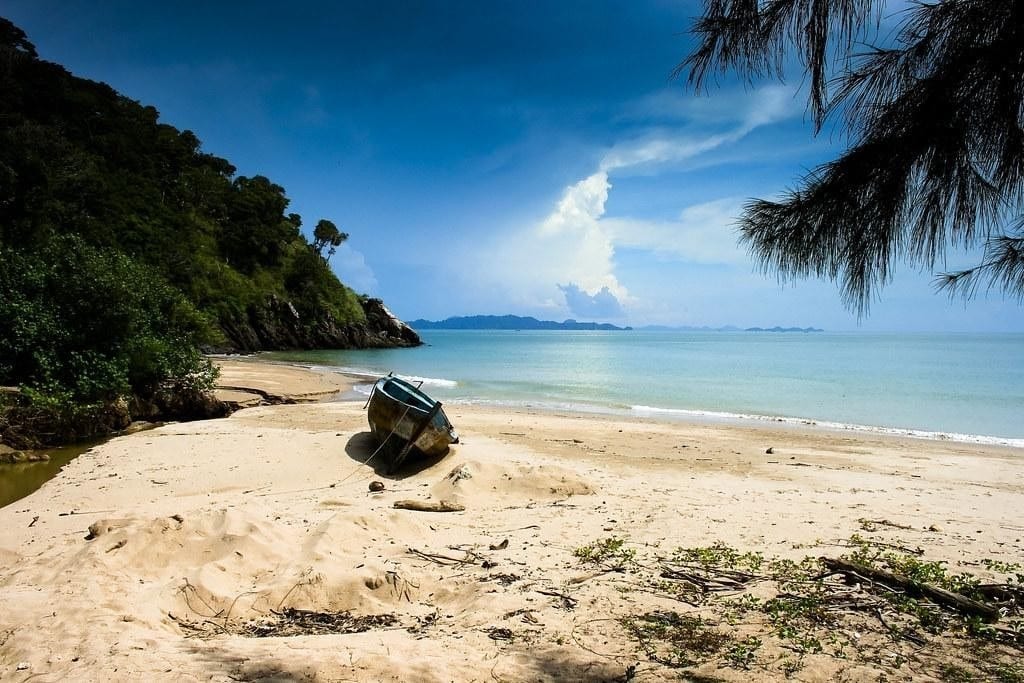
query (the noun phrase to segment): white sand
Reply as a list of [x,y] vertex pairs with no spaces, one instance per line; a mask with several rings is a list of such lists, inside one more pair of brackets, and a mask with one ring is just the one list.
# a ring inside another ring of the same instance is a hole
[[[861,530],[858,518],[885,519],[914,528],[885,530],[887,539],[920,545],[929,557],[969,563],[984,557],[1017,562],[1024,556],[1024,451],[1007,448],[784,428],[681,424],[608,418],[447,407],[464,440],[444,459],[397,479],[381,476],[363,462],[373,451],[361,403],[316,403],[251,408],[222,420],[172,425],[115,439],[82,455],[36,493],[0,510],[0,680],[7,681],[299,681],[611,681],[642,660],[614,618],[657,603],[652,595],[623,589],[623,577],[613,573],[573,583],[588,571],[573,555],[574,549],[600,538],[620,536],[639,549],[663,550],[725,541],[738,548],[789,557],[842,552],[827,546]],[[356,634],[253,638],[234,633],[244,622],[286,608],[396,615],[397,624]],[[276,366],[233,369],[238,385],[278,386],[308,397],[322,388],[320,375]],[[795,680],[877,680],[880,670],[812,656]],[[408,498],[459,501],[466,512],[435,514],[391,509],[394,501]],[[678,680],[676,671],[641,664],[636,680]],[[440,564],[411,553],[409,549],[473,562]],[[752,673],[727,669],[712,672],[726,680],[749,680]],[[542,591],[567,594],[577,601],[574,609]],[[382,494],[366,490],[371,479],[386,483]],[[512,640],[491,638],[495,628],[509,629]],[[90,524],[101,535],[86,541]],[[452,479],[453,469],[470,476]]]

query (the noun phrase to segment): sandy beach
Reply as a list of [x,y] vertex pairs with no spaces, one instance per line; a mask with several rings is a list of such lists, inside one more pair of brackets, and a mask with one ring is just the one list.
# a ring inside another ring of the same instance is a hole
[[[348,388],[343,377],[240,359],[224,362],[221,383],[237,402],[252,406],[266,393],[298,402],[248,407],[225,419],[168,425],[111,440],[83,454],[37,492],[0,510],[0,679],[7,681],[581,681],[648,680],[784,680],[767,645],[751,669],[728,666],[720,659],[683,672],[649,660],[621,626],[621,618],[652,611],[696,609],[641,585],[640,571],[610,571],[581,559],[578,549],[614,537],[647,566],[679,547],[709,546],[716,542],[774,557],[837,556],[854,533],[896,546],[920,548],[923,559],[947,561],[950,569],[988,576],[983,560],[1020,562],[1024,555],[1024,449],[778,426],[671,422],[448,405],[446,411],[463,438],[446,457],[385,476],[360,401],[321,401]],[[942,680],[934,659],[901,654],[899,660],[874,662],[808,653],[789,680]],[[289,609],[351,614],[355,633],[285,632],[257,638],[257,625]],[[446,500],[466,507],[464,512],[432,513],[393,509],[401,499]],[[370,481],[383,481],[383,492],[369,492]]]

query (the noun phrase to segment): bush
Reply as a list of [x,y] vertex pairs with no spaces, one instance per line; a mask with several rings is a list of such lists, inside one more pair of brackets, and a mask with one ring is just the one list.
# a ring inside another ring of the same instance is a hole
[[108,401],[133,394],[148,396],[163,384],[184,389],[202,389],[211,387],[216,371],[198,350],[199,344],[215,335],[208,321],[176,291],[155,274],[114,250],[91,247],[75,236],[52,239],[33,251],[21,251],[0,246],[0,384],[22,385],[40,399],[85,403]]

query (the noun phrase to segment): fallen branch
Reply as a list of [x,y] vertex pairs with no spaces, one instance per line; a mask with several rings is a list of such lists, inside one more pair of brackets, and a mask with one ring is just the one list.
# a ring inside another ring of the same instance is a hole
[[466,553],[466,557],[462,558],[457,558],[445,555],[424,552],[410,547],[408,552],[428,561],[443,565],[457,565],[476,564],[477,555]]
[[[862,542],[875,547],[890,548],[908,554],[919,556],[924,556],[924,551],[921,547],[913,548],[897,544],[894,544],[866,539],[865,538]],[[848,543],[836,543],[834,544],[822,544],[825,545],[833,545],[837,547],[848,548],[858,548],[858,544]]]
[[570,578],[566,583],[573,584],[581,584],[591,579],[600,577],[609,573],[621,571],[621,567],[610,567],[598,571]]
[[663,564],[661,568],[660,578],[681,581],[691,585],[703,593],[716,592],[734,592],[744,590],[749,583],[764,578],[741,572],[720,568],[708,569],[701,566],[689,564],[679,564],[675,565]]
[[957,593],[928,584],[915,582],[905,577],[883,570],[873,568],[845,560],[822,557],[821,562],[831,571],[845,575],[849,578],[865,580],[901,590],[912,596],[925,597],[937,603],[969,616],[976,616],[989,623],[997,621],[1000,615],[999,610],[991,605],[971,599]]
[[540,594],[560,598],[565,609],[570,610],[574,609],[578,601],[574,598],[561,592],[546,590],[537,590],[536,592]]
[[109,510],[79,511],[73,510],[68,512],[64,512],[58,513],[58,516],[88,515],[97,514],[104,514],[116,512],[113,508]]
[[894,522],[887,519],[873,520],[864,518],[858,519],[858,521],[864,531],[873,531],[875,526],[886,526],[899,529],[909,530],[913,530],[915,527]]
[[399,509],[428,512],[460,512],[465,510],[465,506],[447,501],[430,501],[408,500],[402,500],[394,502],[393,507]]

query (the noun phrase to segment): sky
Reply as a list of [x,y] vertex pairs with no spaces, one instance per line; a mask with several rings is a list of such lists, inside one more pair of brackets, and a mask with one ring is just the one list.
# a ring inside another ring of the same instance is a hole
[[[687,31],[701,8],[697,0],[567,1],[305,2],[147,2],[112,0],[3,0],[0,13],[25,30],[42,58],[60,63],[76,75],[108,83],[127,96],[158,109],[164,122],[195,132],[207,152],[226,158],[245,176],[262,174],[284,187],[307,231],[325,217],[351,236],[330,261],[337,275],[357,291],[380,297],[404,320],[493,313],[605,321],[622,325],[813,326],[833,330],[896,331],[1024,331],[1024,306],[984,292],[969,303],[934,292],[934,273],[904,266],[878,296],[864,319],[843,306],[835,283],[813,279],[782,282],[759,268],[738,241],[733,222],[749,198],[774,198],[843,149],[843,139],[831,131],[814,137],[798,72],[789,81],[746,84],[727,74],[700,95],[669,75],[693,45]],[[957,254],[938,270],[970,265],[978,254]]]

